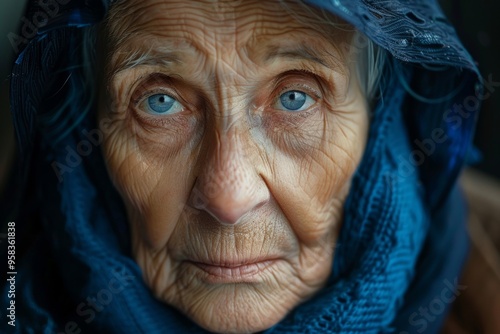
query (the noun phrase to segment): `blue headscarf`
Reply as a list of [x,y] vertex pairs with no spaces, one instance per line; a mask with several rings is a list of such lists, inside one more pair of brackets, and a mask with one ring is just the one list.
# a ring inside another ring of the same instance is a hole
[[[438,333],[450,304],[461,290],[457,283],[468,249],[465,206],[456,181],[469,153],[481,94],[477,69],[435,1],[311,0],[306,2],[343,18],[392,55],[383,75],[383,90],[374,107],[367,147],[344,207],[344,216],[331,274],[326,287],[313,298],[297,307],[283,320],[264,333]],[[102,20],[111,4],[104,0],[58,1],[48,22],[29,41],[19,40],[20,53],[13,70],[11,82],[11,102],[19,149],[19,168],[14,172],[9,193],[4,202],[4,210],[16,213],[8,218],[16,221],[18,249],[27,249],[21,261],[16,264],[16,326],[12,327],[3,319],[0,325],[1,332],[38,333],[82,332],[87,333],[204,333],[202,329],[172,308],[155,299],[142,280],[140,269],[131,257],[128,225],[122,201],[109,180],[99,148],[99,136],[90,130],[97,128],[91,91],[82,80],[82,67],[73,67],[85,28]],[[28,18],[44,8],[48,2],[33,3],[26,14]],[[7,283],[2,294],[1,306],[4,311],[9,304]],[[82,114],[82,105],[88,105],[89,112]]]

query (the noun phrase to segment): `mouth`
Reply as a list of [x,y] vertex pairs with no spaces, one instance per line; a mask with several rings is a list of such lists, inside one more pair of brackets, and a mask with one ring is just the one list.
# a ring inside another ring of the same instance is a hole
[[261,260],[254,260],[231,262],[220,262],[218,263],[208,262],[186,261],[190,264],[194,266],[201,271],[205,282],[213,284],[220,283],[256,283],[260,281],[264,273],[270,269],[279,260],[275,259],[263,259]]

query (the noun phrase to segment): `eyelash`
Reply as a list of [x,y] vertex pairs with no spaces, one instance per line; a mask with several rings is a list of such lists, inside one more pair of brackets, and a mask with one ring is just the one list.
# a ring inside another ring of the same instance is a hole
[[[315,103],[308,110],[312,109],[322,98],[323,94],[323,91],[321,83],[322,79],[317,75],[313,72],[306,70],[301,69],[299,70],[294,70],[288,71],[282,74],[275,82],[273,91],[276,91],[276,93],[271,95],[271,102],[266,103],[266,107],[274,105],[281,95],[288,91],[295,90],[301,91],[305,93],[315,100]],[[311,79],[315,81],[318,88],[316,89],[312,88],[310,84],[302,83],[304,82],[296,83],[287,83],[282,86],[282,82],[287,81],[291,78],[295,77],[295,79],[299,77],[301,81],[305,81],[304,76],[307,76],[311,81]],[[293,114],[305,116],[308,113],[307,110],[306,110]]]
[[296,90],[298,91],[302,91],[307,94],[316,99],[320,99],[321,95],[319,94],[308,86],[309,85],[302,84],[296,85],[298,84],[288,84],[281,88],[280,88],[277,94],[275,94],[273,100],[275,100],[281,96],[284,93],[288,91]]
[[173,91],[169,89],[165,89],[155,88],[156,89],[148,90],[144,90],[138,97],[134,98],[133,98],[132,102],[135,107],[137,107],[147,98],[156,94],[165,94],[170,96],[174,98],[179,101],[183,101],[183,100],[175,90]]

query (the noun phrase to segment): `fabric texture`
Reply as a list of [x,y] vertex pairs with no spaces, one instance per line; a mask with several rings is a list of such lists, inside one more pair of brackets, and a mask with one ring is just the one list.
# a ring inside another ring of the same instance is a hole
[[[281,322],[265,333],[437,333],[450,305],[445,301],[437,302],[443,289],[455,285],[468,250],[465,227],[466,211],[456,180],[467,158],[479,105],[468,105],[466,118],[457,108],[479,92],[477,69],[434,1],[404,1],[333,0],[306,2],[341,17],[355,26],[392,55],[382,83],[384,89],[373,111],[368,142],[363,159],[354,177],[352,187],[344,207],[344,217],[328,285],[313,298],[295,309]],[[17,324],[15,329],[2,321],[0,331],[8,333],[56,333],[75,328],[87,333],[204,333],[202,329],[170,307],[156,300],[142,280],[140,269],[131,257],[127,221],[122,201],[109,180],[98,145],[91,146],[90,152],[82,156],[69,154],[85,142],[99,141],[91,129],[98,129],[93,104],[85,114],[80,106],[92,99],[81,80],[81,68],[71,67],[85,28],[101,20],[109,6],[109,2],[73,0],[44,26],[20,54],[13,69],[11,102],[20,152],[20,169],[13,175],[19,180],[5,202],[10,209],[17,209],[14,219],[18,225],[18,240],[31,240],[24,258],[18,266],[16,304]],[[39,228],[34,238],[22,234],[32,224]],[[64,114],[54,115],[68,95],[72,97],[64,108]],[[54,173],[54,162],[64,163],[69,169]],[[432,318],[419,314],[421,306],[430,309]],[[2,295],[2,309],[8,304],[5,285]],[[37,5],[33,4],[28,13],[38,11]]]

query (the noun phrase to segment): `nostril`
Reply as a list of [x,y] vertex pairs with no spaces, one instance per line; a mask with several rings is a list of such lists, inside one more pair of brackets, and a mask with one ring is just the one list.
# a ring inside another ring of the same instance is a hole
[[217,220],[221,223],[227,225],[236,225],[245,214],[247,212],[242,212],[242,210],[240,210],[233,208],[228,207],[226,208],[206,208],[208,209],[206,211],[210,214]]
[[253,209],[255,210],[261,208],[267,201],[268,200],[263,200],[261,201],[255,205]]
[[211,196],[207,196],[197,188],[194,188],[190,199],[190,205],[196,209],[204,211],[210,214],[214,218],[222,224],[233,225],[239,223],[246,214],[262,207],[267,201],[267,196],[256,196],[256,193],[247,194],[249,196],[244,196],[245,194],[237,194],[231,191],[225,191],[223,190]]
[[209,201],[207,197],[196,187],[194,187],[192,191],[188,201],[189,205],[190,206],[196,209],[201,210],[206,210]]

